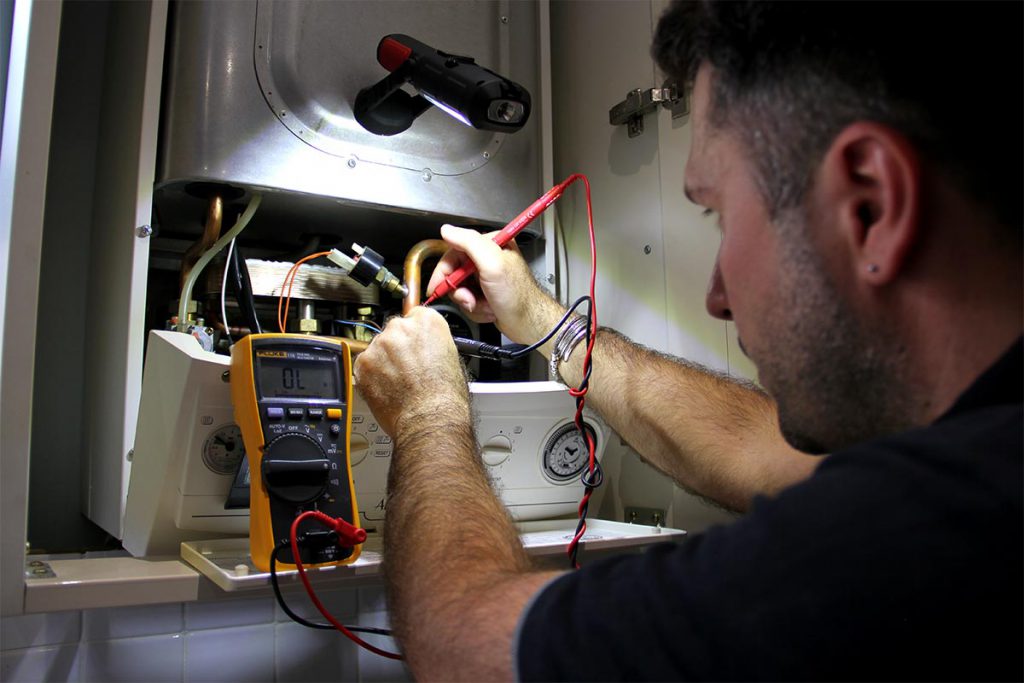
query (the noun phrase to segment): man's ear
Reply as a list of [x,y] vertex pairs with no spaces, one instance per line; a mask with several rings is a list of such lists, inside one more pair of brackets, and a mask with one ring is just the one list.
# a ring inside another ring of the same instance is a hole
[[826,153],[820,167],[819,182],[831,206],[829,210],[831,219],[837,222],[841,240],[845,243],[856,280],[871,286],[884,285],[898,276],[918,238],[922,182],[917,152],[906,137],[887,126],[871,122],[855,122],[842,130],[833,141]]

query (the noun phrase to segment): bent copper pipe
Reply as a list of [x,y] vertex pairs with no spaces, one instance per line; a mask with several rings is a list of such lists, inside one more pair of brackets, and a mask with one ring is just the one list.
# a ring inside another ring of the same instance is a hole
[[439,239],[428,239],[417,243],[409,251],[404,262],[403,279],[408,288],[408,293],[403,300],[402,312],[404,316],[420,304],[422,272],[422,264],[430,258],[440,258],[448,249],[447,243]]
[[214,195],[210,199],[204,231],[200,239],[188,248],[182,259],[179,289],[184,287],[185,282],[190,272],[202,254],[206,251],[216,242],[220,235],[223,222],[223,201],[220,196]]
[[365,351],[369,344],[369,342],[358,340],[345,338],[344,340],[349,347],[350,351],[353,356],[362,352]]

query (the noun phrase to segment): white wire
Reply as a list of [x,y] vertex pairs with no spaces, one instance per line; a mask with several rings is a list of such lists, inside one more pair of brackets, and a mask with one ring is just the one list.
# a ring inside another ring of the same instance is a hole
[[220,237],[212,247],[201,255],[187,277],[181,293],[178,312],[178,331],[185,332],[187,327],[187,303],[190,299],[193,287],[201,271],[223,247],[232,241],[248,224],[261,202],[262,195],[257,193],[253,195],[243,213],[229,231]]
[[229,330],[226,314],[226,286],[228,271],[230,267],[236,240],[232,239],[229,245],[224,267],[223,274],[221,294],[221,320],[224,326],[226,335],[229,343],[233,343]]

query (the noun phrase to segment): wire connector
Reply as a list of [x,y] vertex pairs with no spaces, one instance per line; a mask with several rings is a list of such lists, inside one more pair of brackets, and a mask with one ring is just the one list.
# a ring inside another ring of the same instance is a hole
[[453,340],[459,353],[463,355],[492,359],[513,359],[517,358],[525,347],[522,345],[500,346],[496,346],[484,343],[476,340],[458,337],[453,337]]
[[363,286],[367,286],[374,281],[380,288],[398,298],[404,298],[408,293],[408,287],[396,276],[384,266],[384,259],[379,253],[368,247],[352,244],[352,250],[358,255],[353,259],[337,249],[332,249],[327,258],[340,267],[354,280]]
[[356,265],[356,261],[338,249],[331,249],[326,258],[337,265],[343,270],[346,275],[350,273]]
[[353,547],[366,541],[367,535],[365,530],[355,526],[341,518],[335,518],[318,511],[313,511],[313,515],[316,520],[336,533],[338,538],[337,542],[340,547],[347,548]]
[[349,276],[365,286],[375,282],[385,291],[399,298],[404,297],[408,294],[408,289],[404,283],[384,266],[384,260],[382,256],[371,248],[353,244],[351,249],[359,255]]

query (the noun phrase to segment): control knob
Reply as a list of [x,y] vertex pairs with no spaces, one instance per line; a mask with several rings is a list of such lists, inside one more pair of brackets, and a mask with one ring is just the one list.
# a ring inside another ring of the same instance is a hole
[[293,504],[303,504],[315,500],[326,493],[329,479],[330,462],[320,445],[312,438],[306,435],[297,433],[288,433],[277,437],[266,446],[262,460],[262,472],[263,480],[269,494]]

